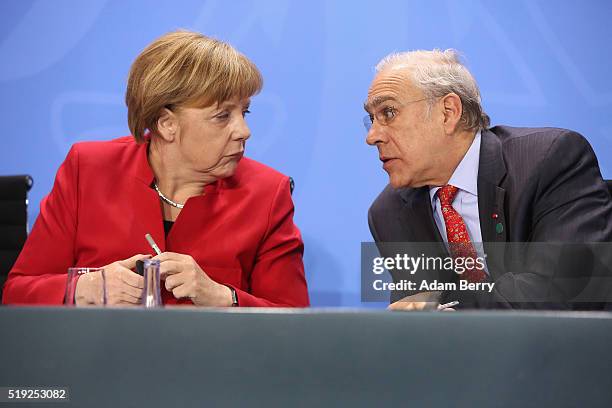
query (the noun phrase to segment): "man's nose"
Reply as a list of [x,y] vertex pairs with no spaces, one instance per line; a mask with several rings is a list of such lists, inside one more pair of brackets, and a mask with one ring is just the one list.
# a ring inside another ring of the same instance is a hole
[[366,143],[369,145],[373,146],[379,143],[385,142],[384,141],[384,135],[383,133],[376,122],[374,122],[368,131],[366,138]]

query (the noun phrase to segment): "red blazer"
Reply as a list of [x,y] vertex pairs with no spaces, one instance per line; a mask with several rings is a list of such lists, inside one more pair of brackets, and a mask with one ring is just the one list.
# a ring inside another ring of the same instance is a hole
[[[40,213],[20,255],[10,272],[4,288],[3,303],[16,304],[62,304],[68,266],[99,267],[141,253],[153,253],[143,235],[150,233],[162,251],[169,251],[191,255],[207,274],[217,282],[231,286],[236,290],[240,306],[287,306],[303,307],[310,305],[302,260],[303,248],[300,232],[293,222],[293,207],[288,178],[268,167],[245,157],[241,160],[234,175],[206,186],[203,195],[189,198],[165,240],[160,200],[155,190],[151,187],[154,177],[147,159],[147,144],[136,144],[132,137],[123,137],[112,141],[76,143],[58,171],[52,192],[41,202]],[[169,304],[179,303],[192,304],[189,300],[178,301],[162,287],[163,302]]]

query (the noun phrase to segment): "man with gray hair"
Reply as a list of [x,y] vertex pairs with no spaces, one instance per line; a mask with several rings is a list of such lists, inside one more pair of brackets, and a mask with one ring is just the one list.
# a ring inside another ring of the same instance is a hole
[[[483,259],[482,263],[473,263],[460,275],[443,271],[430,275],[441,282],[454,282],[465,288],[487,288],[491,290],[442,291],[436,293],[442,298],[422,296],[433,292],[416,289],[392,291],[390,309],[426,309],[430,303],[416,300],[434,299],[438,302],[460,300],[458,307],[545,308],[572,308],[571,299],[580,290],[553,283],[555,271],[545,268],[535,269],[535,261],[525,270],[512,270],[508,265],[509,253],[494,249],[507,242],[612,242],[612,201],[600,172],[594,152],[583,136],[570,130],[550,128],[489,127],[489,118],[483,110],[477,84],[454,50],[406,52],[388,55],[379,63],[364,106],[368,114],[364,119],[368,144],[377,147],[382,166],[389,176],[390,182],[373,203],[368,214],[370,230],[382,253],[386,242],[432,243],[453,259]],[[390,270],[395,283],[411,277],[408,273]]]

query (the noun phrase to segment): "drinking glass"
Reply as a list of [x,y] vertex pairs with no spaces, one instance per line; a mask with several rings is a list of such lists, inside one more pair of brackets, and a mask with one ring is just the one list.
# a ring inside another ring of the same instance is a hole
[[160,292],[160,261],[158,260],[145,259],[143,262],[143,271],[144,283],[142,299],[142,306],[148,308],[161,306],[162,304]]
[[93,283],[93,298],[88,300],[88,304],[93,305],[106,305],[106,286],[104,268],[74,267],[70,267],[68,270],[65,293],[64,302],[65,305],[75,306],[76,304],[75,298],[77,282],[81,279],[90,279]]

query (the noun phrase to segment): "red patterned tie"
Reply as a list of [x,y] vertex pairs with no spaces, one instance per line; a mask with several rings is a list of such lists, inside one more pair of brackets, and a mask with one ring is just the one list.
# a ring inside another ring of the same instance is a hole
[[[452,206],[452,203],[458,191],[457,187],[450,185],[446,185],[439,189],[437,193],[441,204],[442,212],[446,228],[448,242],[451,255],[455,258],[459,257],[476,259],[477,255],[476,251],[470,240],[464,220]],[[466,269],[461,278],[471,282],[480,282],[485,281],[487,277],[485,271],[474,261],[475,267],[471,269]]]

